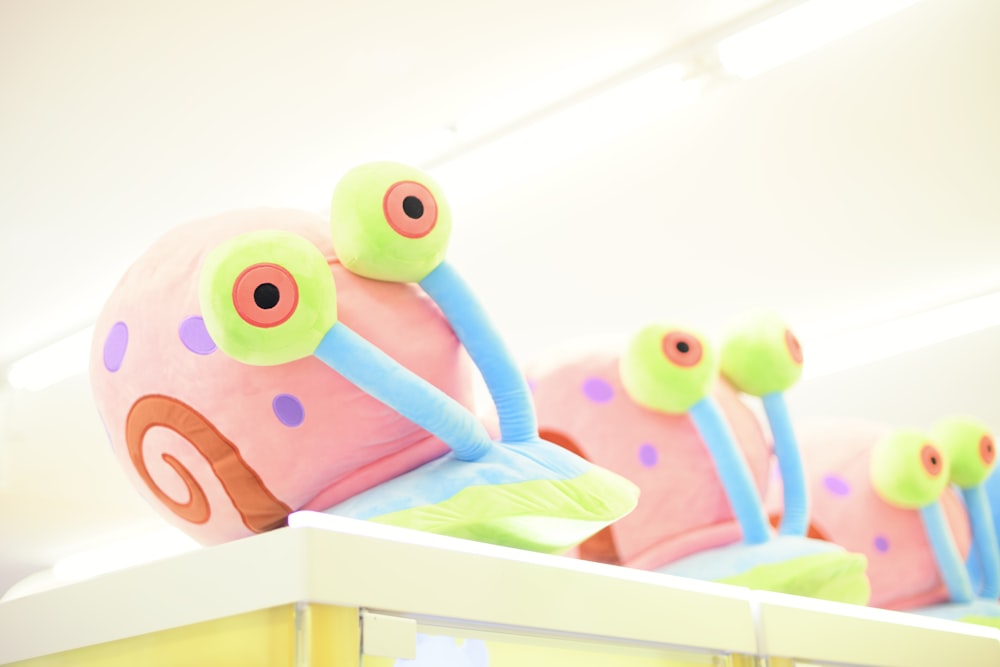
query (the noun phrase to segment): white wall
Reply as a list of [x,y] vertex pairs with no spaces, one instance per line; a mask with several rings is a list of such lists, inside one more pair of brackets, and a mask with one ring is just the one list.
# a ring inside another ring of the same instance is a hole
[[[694,106],[654,126],[624,134],[615,145],[583,155],[531,181],[512,184],[499,195],[469,203],[461,209],[459,259],[518,347],[529,349],[581,332],[626,329],[650,317],[680,317],[712,327],[750,306],[774,307],[806,326],[869,306],[878,306],[958,283],[962,292],[1000,288],[1000,189],[995,186],[1000,167],[1000,46],[992,26],[1000,25],[1000,4],[978,0],[930,0],[842,42],[751,81],[717,89]],[[470,159],[463,172],[481,166]]]

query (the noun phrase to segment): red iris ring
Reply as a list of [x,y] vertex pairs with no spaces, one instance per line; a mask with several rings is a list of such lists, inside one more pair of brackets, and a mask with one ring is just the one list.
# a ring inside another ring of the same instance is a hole
[[[268,263],[259,263],[246,268],[234,282],[232,297],[236,312],[247,323],[260,328],[272,328],[284,323],[295,313],[298,303],[299,293],[296,281],[287,269],[276,264]],[[277,302],[270,306],[259,303],[259,289],[270,284],[275,290],[268,288],[268,292],[277,291]]]
[[996,450],[994,440],[988,435],[983,435],[980,440],[979,445],[980,456],[982,461],[987,465],[992,465],[996,457]]
[[921,461],[926,472],[932,477],[936,477],[942,472],[943,466],[943,460],[939,451],[933,446],[929,444],[924,444],[920,451]]
[[388,188],[383,199],[383,212],[386,220],[392,229],[402,236],[413,239],[421,238],[429,234],[434,228],[438,219],[438,208],[436,200],[428,188],[414,181],[399,181]]
[[677,366],[686,368],[696,366],[701,360],[703,356],[703,347],[699,339],[694,335],[680,331],[673,331],[664,335],[661,340],[661,351],[668,361]]

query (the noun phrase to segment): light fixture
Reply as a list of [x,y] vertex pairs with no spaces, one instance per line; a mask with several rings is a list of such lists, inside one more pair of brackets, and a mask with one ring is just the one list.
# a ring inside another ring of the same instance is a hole
[[928,310],[826,337],[819,337],[815,340],[802,336],[807,358],[803,376],[810,378],[825,376],[885,359],[971,334],[1000,325],[1000,292],[994,292],[987,295],[966,299]]
[[861,29],[916,3],[919,0],[811,0],[797,5],[788,10],[770,17],[720,41],[717,47],[719,59],[726,71],[741,78],[750,78],[813,51],[846,35]]
[[14,362],[9,369],[7,379],[12,388],[34,391],[40,390],[73,376],[85,372],[88,366],[89,354],[94,327],[91,326],[28,355]]

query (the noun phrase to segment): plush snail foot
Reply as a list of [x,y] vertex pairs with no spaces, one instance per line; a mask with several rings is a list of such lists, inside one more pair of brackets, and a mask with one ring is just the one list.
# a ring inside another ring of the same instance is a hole
[[958,621],[1000,629],[1000,617],[989,617],[976,615],[972,615],[959,618]]
[[795,558],[789,561],[758,566],[745,573],[724,579],[719,582],[761,590],[767,590],[838,602],[866,605],[871,595],[870,583],[866,575],[867,561],[863,555],[843,552],[819,554]]
[[967,603],[948,603],[910,610],[918,614],[998,628],[1000,628],[1000,605],[997,601],[989,599],[976,599]]
[[843,548],[828,542],[795,536],[778,536],[765,543],[750,545],[741,542],[697,553],[660,568],[658,572],[721,582],[745,587],[848,603],[866,604],[870,596],[870,584],[866,573],[867,561],[863,555],[846,552]]
[[626,479],[594,465],[551,443],[536,439],[530,443],[508,444],[500,443],[477,461],[462,461],[449,454],[364,492],[324,511],[332,514],[495,544],[548,553],[562,553],[629,513],[637,505],[638,488]]

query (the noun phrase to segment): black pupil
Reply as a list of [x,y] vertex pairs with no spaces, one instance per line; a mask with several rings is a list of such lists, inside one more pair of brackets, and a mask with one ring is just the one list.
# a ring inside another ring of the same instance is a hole
[[676,348],[679,352],[684,353],[689,352],[690,348],[688,343],[683,341],[679,341],[681,342],[676,343]]
[[418,219],[424,214],[424,206],[421,200],[414,196],[408,196],[403,199],[402,206],[405,214],[412,219]]
[[937,458],[933,456],[930,459],[931,465],[934,467],[938,466],[937,465]]
[[271,283],[262,283],[255,288],[253,297],[256,305],[260,308],[266,310],[273,308],[277,305],[280,298],[280,293],[277,287]]

